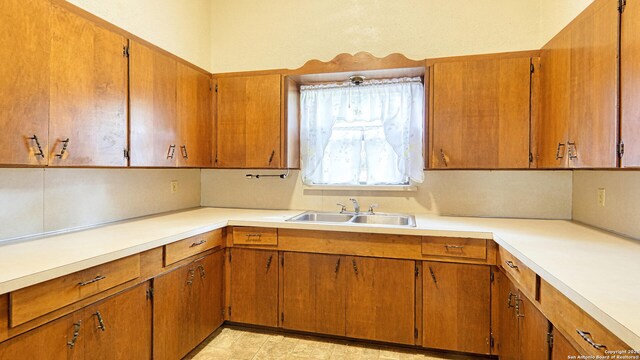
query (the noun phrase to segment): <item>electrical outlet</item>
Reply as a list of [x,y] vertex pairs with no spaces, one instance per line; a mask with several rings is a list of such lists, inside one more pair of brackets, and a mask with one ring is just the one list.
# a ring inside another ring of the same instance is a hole
[[178,191],[178,181],[176,180],[174,180],[170,182],[171,193],[177,193]]
[[605,188],[599,188],[597,191],[597,201],[599,206],[604,207],[605,205],[606,197],[606,193]]

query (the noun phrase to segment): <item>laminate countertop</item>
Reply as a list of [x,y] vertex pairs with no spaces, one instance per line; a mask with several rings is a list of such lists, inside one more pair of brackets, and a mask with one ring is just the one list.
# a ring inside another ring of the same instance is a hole
[[411,228],[377,225],[300,223],[284,221],[302,211],[229,209],[219,208],[199,208],[172,213],[130,220],[79,231],[38,237],[0,244],[0,295],[11,291],[154,248],[195,235],[228,226],[256,226],[313,230],[493,239],[634,349],[640,350],[640,242],[569,221],[455,217],[416,214],[416,227]]

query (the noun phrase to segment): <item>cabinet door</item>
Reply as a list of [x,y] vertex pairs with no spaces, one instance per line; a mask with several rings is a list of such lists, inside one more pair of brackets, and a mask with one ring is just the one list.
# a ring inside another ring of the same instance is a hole
[[621,138],[625,146],[621,163],[623,167],[640,167],[640,100],[640,56],[640,38],[638,35],[640,32],[640,4],[636,1],[628,1],[622,16],[621,41],[621,109],[622,113],[621,120]]
[[617,167],[616,145],[617,140],[618,74],[618,45],[619,23],[618,3],[607,0],[597,0],[572,24],[571,43],[571,71],[570,106],[571,110],[568,149],[570,167]]
[[194,291],[194,308],[191,319],[194,325],[193,347],[200,343],[218,328],[223,322],[223,291],[224,251],[218,251],[202,259],[195,262],[196,272],[196,278],[194,282],[197,291]]
[[415,262],[407,260],[397,260],[355,257],[346,257],[345,271],[346,283],[346,336],[371,340],[407,344],[415,344],[414,332],[415,326]]
[[423,345],[426,347],[473,353],[490,354],[491,319],[490,278],[491,274],[489,266],[432,262],[423,262],[423,326],[424,332]]
[[210,76],[178,62],[177,67],[178,80],[177,87],[177,98],[178,120],[180,128],[180,134],[179,149],[176,149],[179,167],[210,167],[212,155],[211,146],[211,133],[213,125],[213,120],[211,114],[211,80]]
[[192,349],[191,345],[194,334],[194,328],[190,323],[193,318],[193,306],[192,301],[194,290],[193,284],[196,278],[196,270],[191,263],[154,279],[153,340],[153,359],[179,359],[186,355]]
[[519,330],[518,319],[515,310],[516,302],[518,298],[518,290],[512,282],[503,274],[499,278],[499,304],[501,304],[499,311],[498,348],[501,360],[519,360]]
[[566,337],[565,337],[554,327],[552,332],[553,336],[553,344],[551,358],[553,360],[567,360],[572,356],[576,357],[581,355],[579,351],[574,348]]
[[172,167],[176,165],[180,151],[177,136],[178,131],[176,97],[177,75],[177,62],[170,57],[134,41],[130,41],[130,52],[130,166],[151,166]]
[[218,79],[217,110],[217,139],[216,166],[231,168],[280,168],[281,156],[281,78],[279,74],[247,77],[224,77]]
[[124,150],[127,146],[127,85],[128,63],[123,51],[128,42],[123,36],[109,31],[83,18],[57,6],[54,6],[52,22],[53,39],[51,43],[51,92],[49,138],[50,149],[49,165],[58,166],[127,166]]
[[2,44],[0,51],[0,112],[0,164],[31,165],[46,165],[48,161],[48,131],[50,84],[49,74],[51,31],[50,20],[51,6],[48,1],[34,0],[1,0],[0,5],[0,34],[2,34]]
[[233,248],[231,252],[231,259],[230,320],[234,322],[275,327],[278,325],[278,253],[274,251],[269,251]]
[[531,77],[530,70],[531,58],[525,58],[482,60],[434,64],[433,127],[432,168],[529,168],[530,93]]
[[541,88],[540,93],[541,111],[537,143],[537,162],[539,168],[564,168],[568,166],[567,146],[570,97],[571,30],[565,29],[551,40],[541,51],[540,83]]
[[[82,315],[82,310],[39,327],[26,333],[4,342],[0,343],[0,360],[6,360],[27,359],[54,360],[83,359],[84,332],[86,325],[82,323],[81,319]],[[79,334],[74,340],[74,330]],[[71,341],[74,345],[72,346],[68,345]]]
[[350,271],[343,256],[299,253],[287,253],[283,254],[284,258],[283,275],[282,327],[288,329],[344,336],[345,332],[345,271]]
[[549,356],[549,345],[548,341],[549,323],[545,316],[520,292],[518,296],[517,305],[517,316],[519,320],[519,344],[520,360],[548,360]]
[[83,329],[85,358],[90,359],[151,359],[152,323],[152,300],[146,295],[150,284],[147,282],[84,309],[83,324],[87,328]]

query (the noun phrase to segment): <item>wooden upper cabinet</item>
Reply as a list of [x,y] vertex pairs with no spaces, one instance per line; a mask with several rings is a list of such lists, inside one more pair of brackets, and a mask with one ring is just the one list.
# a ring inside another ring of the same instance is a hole
[[489,266],[433,262],[423,262],[423,346],[433,348],[482,354],[490,354],[491,320],[491,299],[490,284],[491,271]]
[[628,1],[622,16],[621,45],[621,109],[622,113],[621,120],[621,139],[624,146],[624,153],[621,158],[621,165],[624,167],[640,167],[640,38],[638,35],[640,32],[640,4],[636,1]]
[[123,36],[102,28],[91,22],[58,6],[54,6],[52,21],[51,64],[51,90],[49,136],[50,151],[49,158],[49,166],[127,166],[125,151],[127,147],[127,109],[128,61],[123,51],[128,43]]
[[433,68],[433,102],[431,160],[431,168],[529,168],[529,152],[531,61],[530,56],[520,58],[503,58],[436,63]]
[[551,168],[563,167],[580,168],[609,168],[617,166],[617,154],[616,150],[618,130],[617,115],[618,98],[617,93],[619,16],[618,3],[605,0],[596,0],[568,26],[541,50],[541,110],[538,146],[538,167]]
[[177,105],[177,61],[171,57],[131,40],[130,48],[130,166],[147,166],[170,167],[176,166],[181,151],[178,136]]
[[211,110],[212,87],[210,75],[201,72],[181,63],[177,63],[177,110],[179,126],[179,140],[176,151],[179,167],[210,167],[212,163],[211,141],[213,122]]
[[282,157],[281,147],[281,75],[272,75],[225,77],[218,78],[216,140],[215,166],[223,168],[281,168]]
[[34,0],[1,0],[0,5],[0,65],[0,128],[0,164],[19,165],[47,165],[49,151],[48,140],[48,130],[50,83],[49,77],[51,30],[50,20],[51,6],[48,1]]

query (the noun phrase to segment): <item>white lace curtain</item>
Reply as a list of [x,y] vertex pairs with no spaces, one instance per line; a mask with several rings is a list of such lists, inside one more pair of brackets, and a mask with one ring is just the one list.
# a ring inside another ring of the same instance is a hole
[[423,182],[424,89],[419,77],[378,81],[370,81],[358,86],[332,85],[301,86],[301,155],[303,180],[305,184],[337,184],[360,185],[405,184],[411,179],[415,182]]

